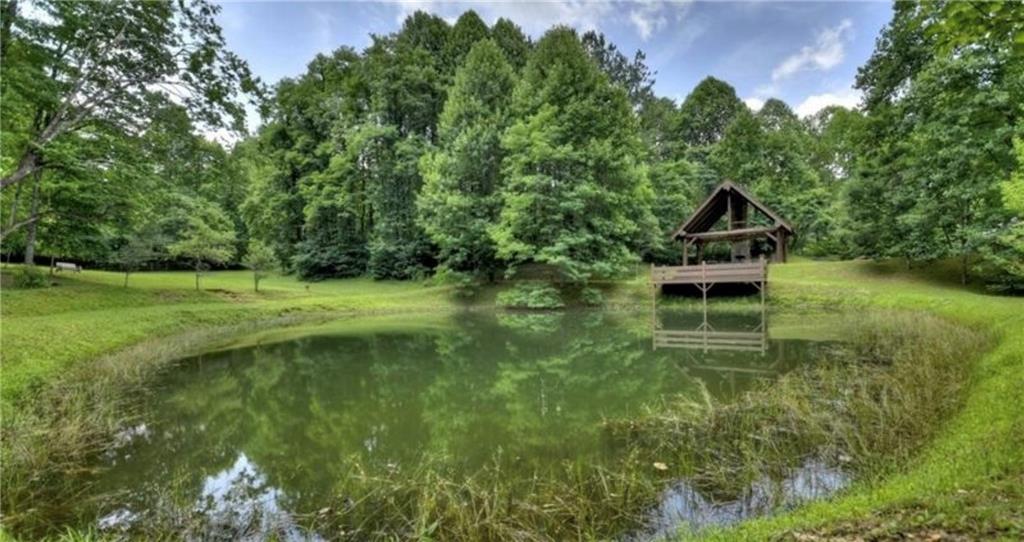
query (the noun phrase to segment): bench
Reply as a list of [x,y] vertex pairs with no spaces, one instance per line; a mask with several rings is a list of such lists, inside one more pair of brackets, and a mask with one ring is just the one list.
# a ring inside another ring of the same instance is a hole
[[82,268],[78,265],[73,263],[65,262],[56,262],[55,267],[57,272],[65,270],[76,272],[76,273],[81,272]]

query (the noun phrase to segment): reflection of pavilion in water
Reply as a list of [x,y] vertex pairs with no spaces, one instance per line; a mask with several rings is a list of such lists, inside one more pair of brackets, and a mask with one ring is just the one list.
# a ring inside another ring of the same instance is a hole
[[717,329],[710,324],[705,310],[701,323],[694,329],[664,329],[660,321],[655,320],[652,332],[653,348],[680,348],[701,350],[706,353],[712,350],[758,352],[764,355],[768,348],[768,338],[766,321],[764,312],[760,312],[760,321],[751,329]]
[[711,322],[706,311],[704,313],[664,313],[664,322],[659,317],[652,320],[652,349],[681,349],[679,360],[688,372],[700,378],[714,391],[731,395],[748,388],[758,380],[775,377],[806,361],[815,345],[807,341],[773,340],[769,338],[767,317],[763,311],[753,314],[718,314]]

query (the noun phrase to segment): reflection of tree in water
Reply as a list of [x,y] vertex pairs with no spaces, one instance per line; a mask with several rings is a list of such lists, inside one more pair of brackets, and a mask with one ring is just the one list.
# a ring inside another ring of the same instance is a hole
[[[471,469],[485,464],[497,452],[523,469],[548,468],[565,459],[583,459],[601,452],[598,431],[602,415],[623,415],[630,406],[638,406],[658,398],[661,394],[679,392],[682,383],[667,356],[653,355],[644,347],[644,337],[598,313],[560,315],[526,314],[511,320],[505,315],[496,319],[466,318],[454,330],[439,337],[438,344],[446,366],[425,393],[424,419],[431,428],[429,451],[451,457]],[[555,320],[530,318],[556,316]],[[541,321],[553,327],[540,329]]]
[[356,335],[316,336],[213,354],[185,363],[166,377],[150,417],[152,431],[111,459],[114,466],[101,482],[105,490],[132,490],[124,505],[143,511],[165,488],[178,487],[176,502],[188,509],[212,498],[202,488],[237,466],[240,456],[259,477],[255,495],[273,495],[271,514],[286,511],[312,514],[336,498],[373,484],[373,477],[409,474],[427,464],[457,478],[468,476],[498,459],[506,476],[527,478],[538,472],[551,476],[565,460],[593,464],[614,459],[614,451],[600,433],[604,417],[622,418],[666,396],[696,388],[687,359],[677,351],[652,351],[644,320],[590,313],[495,315],[464,314],[456,317],[456,325],[436,333],[386,331]]

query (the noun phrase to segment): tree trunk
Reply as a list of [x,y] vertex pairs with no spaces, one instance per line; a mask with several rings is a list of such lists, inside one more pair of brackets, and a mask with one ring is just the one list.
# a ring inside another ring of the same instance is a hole
[[130,272],[126,270],[125,273],[124,282],[123,287],[126,288],[128,287],[129,276]]
[[34,265],[34,255],[37,227],[37,223],[39,198],[39,192],[41,181],[41,172],[37,172],[32,194],[30,217],[33,219],[28,226],[29,228],[26,237],[26,243],[24,257],[24,264],[29,265]]
[[55,256],[51,254],[49,268],[49,274],[52,275],[54,274],[55,258]]
[[961,252],[961,284],[966,286],[968,278],[968,256],[967,251],[965,246]]
[[200,270],[198,266],[198,264],[196,268],[195,283],[195,288],[197,292],[200,291]]
[[0,180],[0,189],[19,182],[23,180],[31,174],[39,171],[38,164],[38,159],[34,151],[28,150],[20,161],[16,170],[6,177]]
[[7,229],[10,230],[13,228],[16,221],[18,206],[22,188],[23,184],[18,184],[16,188],[14,196],[13,196],[11,208]]
[[257,292],[259,291],[259,278],[258,274],[255,270],[253,275],[254,279],[254,291]]

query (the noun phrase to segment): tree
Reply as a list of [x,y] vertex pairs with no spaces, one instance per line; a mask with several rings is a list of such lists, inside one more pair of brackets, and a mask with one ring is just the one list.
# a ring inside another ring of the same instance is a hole
[[987,242],[981,246],[982,261],[979,267],[990,288],[1001,291],[1024,292],[1024,139],[1017,137],[1014,142],[1016,159],[1016,167],[1008,180],[1000,184],[1002,200],[1003,218],[996,225]]
[[[962,282],[967,282],[970,255],[984,246],[1003,219],[998,185],[1013,169],[1012,138],[1019,124],[1022,89],[1019,83],[1024,75],[1024,67],[1013,40],[1000,39],[1014,25],[1002,26],[1001,10],[978,9],[995,17],[992,29],[978,33],[973,15],[965,18],[959,8],[949,8],[948,3],[897,3],[892,21],[885,29],[871,58],[858,74],[857,85],[864,91],[868,130],[875,137],[860,148],[857,171],[848,191],[850,216],[861,231],[853,236],[862,251],[873,256],[902,255],[910,260],[955,256],[960,260]],[[962,42],[964,35],[972,36],[970,43]]]
[[677,120],[676,133],[679,140],[692,147],[705,147],[715,144],[723,138],[726,129],[740,111],[746,111],[746,106],[738,98],[733,87],[722,81],[708,76],[699,83],[681,104]]
[[646,58],[644,52],[637,50],[632,60],[628,59],[614,44],[607,42],[604,35],[592,30],[583,34],[581,41],[585,49],[597,65],[608,77],[610,81],[624,88],[634,108],[639,108],[644,102],[654,99],[653,89],[654,81],[654,74],[645,63]]
[[440,149],[421,158],[420,168],[425,184],[418,200],[418,222],[439,249],[438,259],[443,268],[460,273],[492,275],[498,266],[495,247],[487,229],[497,220],[501,207],[500,193],[504,183],[501,173],[502,152],[500,138],[508,123],[508,98],[514,86],[514,73],[498,45],[491,40],[483,40],[474,47],[457,73],[440,120]]
[[499,257],[510,261],[512,266],[529,261],[551,265],[566,280],[582,283],[595,276],[610,276],[624,269],[640,246],[646,246],[657,229],[650,211],[651,189],[640,161],[641,152],[638,126],[624,89],[610,83],[594,64],[573,31],[560,26],[544,34],[514,91],[512,110],[515,120],[501,141],[506,154],[502,169],[506,179],[501,216],[491,231]]
[[201,200],[194,200],[189,211],[185,229],[181,238],[167,248],[172,256],[185,258],[192,261],[195,270],[196,290],[200,289],[200,275],[208,264],[222,264],[230,260],[234,255],[235,235],[229,219],[223,211],[214,204]]
[[139,270],[151,262],[160,258],[161,254],[160,248],[166,244],[166,240],[158,229],[152,225],[148,225],[131,234],[121,247],[114,252],[113,263],[117,264],[125,273],[123,287],[127,287],[130,274]]
[[531,51],[531,45],[529,40],[524,34],[519,26],[505,18],[499,18],[491,29],[490,33],[492,38],[505,54],[506,58],[513,68],[518,71],[524,66]]
[[257,240],[252,240],[249,244],[247,248],[246,254],[242,261],[243,265],[247,268],[253,271],[254,289],[255,293],[259,291],[259,284],[266,272],[273,269],[276,263],[276,260],[272,251],[267,245]]
[[4,51],[16,42],[25,55],[16,65],[5,64],[5,80],[10,76],[9,89],[32,104],[31,124],[20,148],[6,151],[20,157],[15,168],[0,179],[0,188],[21,182],[44,165],[51,145],[64,135],[100,122],[128,132],[144,126],[151,113],[149,95],[154,92],[171,95],[206,125],[221,126],[227,117],[233,129],[243,130],[244,112],[238,92],[258,93],[260,89],[244,61],[225,49],[224,40],[214,18],[219,8],[202,0],[191,2],[69,2],[57,0],[39,0],[30,15],[20,13],[6,22],[13,30],[5,33]]
[[822,187],[816,172],[809,163],[810,139],[803,126],[784,102],[770,99],[763,110],[755,115],[745,109],[740,111],[727,129],[722,139],[711,151],[710,163],[723,177],[735,180],[750,188],[759,199],[790,221],[800,233],[798,243],[816,245],[824,242],[831,231],[824,212],[831,200],[829,192]]
[[489,30],[487,26],[475,11],[467,10],[461,14],[453,26],[445,44],[445,61],[449,70],[457,70],[465,57],[478,41],[488,38]]

